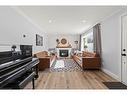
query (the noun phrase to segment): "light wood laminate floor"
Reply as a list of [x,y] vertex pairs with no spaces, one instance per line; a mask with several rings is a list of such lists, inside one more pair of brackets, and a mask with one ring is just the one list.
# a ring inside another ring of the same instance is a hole
[[[49,72],[43,71],[45,72],[39,72],[39,78],[36,80],[35,85],[35,89],[109,89],[101,82],[105,82],[109,81],[112,82],[116,82],[116,80],[104,73],[104,72],[96,70],[87,70],[83,72],[79,71],[67,72]],[[31,83],[30,83],[24,88],[29,89],[31,88]]]

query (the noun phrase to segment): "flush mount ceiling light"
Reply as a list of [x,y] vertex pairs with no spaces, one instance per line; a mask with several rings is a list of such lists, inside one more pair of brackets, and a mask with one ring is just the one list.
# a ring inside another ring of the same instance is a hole
[[50,23],[52,23],[52,20],[47,21]]
[[82,23],[86,23],[86,20],[82,20]]

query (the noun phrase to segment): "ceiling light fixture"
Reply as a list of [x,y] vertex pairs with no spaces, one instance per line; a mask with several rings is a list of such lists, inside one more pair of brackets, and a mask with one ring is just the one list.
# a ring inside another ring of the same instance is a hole
[[52,23],[52,20],[49,20],[49,23]]
[[86,23],[86,20],[82,20],[82,23]]

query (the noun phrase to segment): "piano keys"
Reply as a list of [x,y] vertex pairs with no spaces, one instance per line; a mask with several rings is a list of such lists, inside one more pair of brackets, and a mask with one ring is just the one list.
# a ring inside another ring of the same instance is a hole
[[[0,89],[23,89],[28,83],[28,82],[32,81],[33,87],[32,86],[33,90],[35,88],[34,85],[34,81],[37,77],[38,79],[38,67],[39,59],[37,58],[33,58],[31,52],[31,46],[27,46],[23,46],[21,47],[25,47],[26,50],[26,47],[27,47],[27,56],[26,57],[25,50],[23,50],[24,53],[19,53],[19,50],[17,53],[13,54],[13,52],[11,51],[0,52]],[[29,47],[30,47],[30,51],[29,52]]]

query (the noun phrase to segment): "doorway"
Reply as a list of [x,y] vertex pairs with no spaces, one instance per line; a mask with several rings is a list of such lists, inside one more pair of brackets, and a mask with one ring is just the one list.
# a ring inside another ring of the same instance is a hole
[[122,57],[121,68],[121,79],[122,83],[126,84],[127,86],[127,14],[125,15],[123,15],[121,19],[122,24],[121,22],[122,25],[121,30],[122,28],[122,36],[121,34],[122,38],[121,41],[122,39],[122,47],[121,54],[122,52],[121,56],[122,55],[121,59]]

